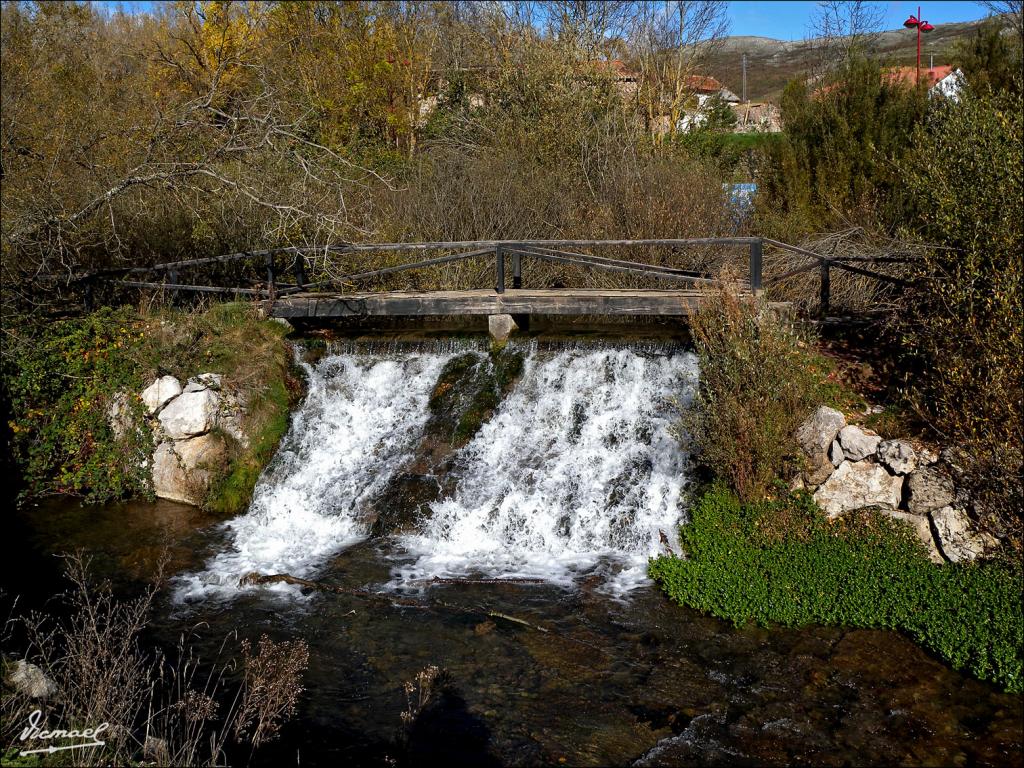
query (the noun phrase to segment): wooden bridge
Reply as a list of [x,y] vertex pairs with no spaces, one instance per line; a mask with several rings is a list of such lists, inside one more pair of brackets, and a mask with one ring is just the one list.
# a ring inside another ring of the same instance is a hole
[[[94,273],[83,278],[88,303],[99,280],[122,288],[155,289],[174,294],[181,292],[225,294],[267,300],[269,314],[291,320],[354,317],[496,315],[612,315],[687,316],[697,304],[703,287],[715,281],[709,273],[598,255],[583,250],[667,249],[674,254],[693,247],[742,248],[747,252],[747,269],[739,290],[756,294],[764,288],[762,273],[765,245],[810,257],[810,264],[772,277],[773,282],[815,269],[821,270],[821,307],[828,308],[830,287],[829,269],[837,268],[900,285],[903,280],[847,263],[856,259],[835,260],[779,241],[752,237],[711,238],[616,240],[505,240],[361,244],[348,243],[320,248],[278,248]],[[362,282],[403,272],[480,258],[493,261],[493,286],[467,290],[398,291],[353,291]],[[532,262],[547,262],[650,278],[664,284],[665,288],[523,288],[524,267]],[[307,256],[385,255],[391,252],[423,254],[427,258],[310,281],[307,277]],[[248,285],[217,286],[182,281],[179,276],[183,271],[243,263],[264,272]],[[150,278],[162,274],[163,281],[133,277]]]

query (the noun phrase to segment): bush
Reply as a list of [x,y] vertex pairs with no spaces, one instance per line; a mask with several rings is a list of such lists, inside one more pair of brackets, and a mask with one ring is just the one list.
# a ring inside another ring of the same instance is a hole
[[785,133],[780,141],[767,143],[759,165],[759,226],[764,235],[794,243],[807,233],[847,227],[849,222],[865,225],[904,220],[902,181],[894,160],[909,156],[916,162],[920,156],[909,153],[913,128],[924,119],[928,102],[923,89],[913,89],[886,80],[877,64],[864,60],[852,59],[818,90],[810,93],[804,80],[794,80],[786,87],[781,100],[781,115]]
[[897,630],[904,632],[958,669],[965,669],[980,679],[990,680],[1012,692],[1024,691],[1024,615],[1021,605],[1021,564],[931,564],[909,526],[874,512],[854,513],[830,522],[805,493],[778,501],[742,505],[734,494],[718,486],[702,496],[691,512],[691,522],[681,528],[681,542],[687,559],[664,557],[651,561],[650,574],[674,601],[728,620],[738,626],[749,621],[790,626],[821,624]]
[[902,325],[908,348],[918,357],[917,397],[922,412],[944,440],[965,448],[964,480],[978,504],[976,513],[995,533],[1007,537],[1019,550],[1024,536],[1022,509],[1024,418],[1021,395],[1024,384],[1024,290],[1021,261],[1024,238],[1024,100],[1020,91],[978,95],[968,91],[958,104],[946,103],[914,136],[913,160],[903,167],[903,179],[920,213],[917,221],[920,238],[947,246],[927,252],[920,266],[916,290],[908,299]]
[[149,429],[128,429],[117,439],[107,416],[116,401],[129,410],[132,424],[143,426],[146,417],[137,394],[158,375],[171,374],[183,381],[206,370],[224,374],[224,383],[246,403],[245,428],[250,439],[247,448],[230,442],[229,460],[215,479],[205,505],[226,515],[245,509],[258,476],[287,428],[289,407],[299,388],[290,370],[291,358],[281,324],[259,320],[245,304],[225,304],[202,312],[156,311],[144,314],[128,308],[104,309],[85,316],[37,327],[26,323],[11,323],[3,361],[4,398],[9,404],[12,460],[24,483],[23,497],[57,493],[78,494],[90,503],[151,494],[147,462],[154,448]]
[[796,451],[793,433],[820,399],[821,383],[816,362],[795,330],[757,299],[743,298],[724,283],[707,295],[689,321],[700,364],[700,382],[693,406],[683,413],[682,424],[686,440],[696,451],[696,459],[747,501],[763,497],[775,479],[781,475]]

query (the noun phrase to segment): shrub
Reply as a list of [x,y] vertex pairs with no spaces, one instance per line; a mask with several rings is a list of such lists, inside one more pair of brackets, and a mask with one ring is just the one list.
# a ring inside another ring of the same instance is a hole
[[150,430],[130,428],[118,439],[107,418],[112,404],[118,402],[132,415],[131,423],[140,427],[146,422],[138,393],[158,375],[171,374],[182,380],[212,370],[224,374],[224,382],[245,404],[245,430],[250,439],[247,447],[230,440],[229,460],[216,475],[205,506],[228,515],[246,507],[256,481],[287,428],[289,407],[300,387],[291,372],[291,354],[283,339],[286,329],[278,323],[259,320],[246,304],[224,304],[204,312],[156,311],[141,313],[128,308],[104,309],[83,317],[39,326],[11,323],[3,361],[5,399],[10,405],[11,456],[24,484],[23,496],[64,493],[81,495],[88,503],[151,493],[146,462],[154,450]]
[[687,558],[661,557],[651,562],[650,574],[674,601],[728,620],[738,626],[749,621],[790,626],[821,624],[897,630],[904,632],[958,669],[965,669],[980,679],[992,681],[1015,693],[1024,690],[1024,614],[1021,604],[1021,564],[931,564],[908,526],[875,512],[854,513],[830,522],[805,493],[777,501],[742,504],[730,491],[718,486],[702,496],[692,510],[690,523],[681,528],[681,543]]
[[916,291],[909,297],[903,325],[907,348],[918,356],[917,397],[920,409],[943,439],[965,448],[964,480],[978,503],[977,514],[996,533],[1007,537],[1020,549],[1024,530],[1021,499],[1024,476],[1021,447],[1024,436],[1024,331],[1021,324],[1024,305],[1021,258],[1024,240],[1024,100],[1020,91],[964,95],[959,104],[947,103],[915,134],[913,160],[903,167],[904,182],[920,213],[917,221],[920,237],[946,247],[928,251],[922,260]]
[[700,382],[693,406],[683,412],[682,425],[686,440],[696,451],[696,459],[746,500],[762,497],[795,453],[794,432],[816,404],[822,387],[815,362],[797,332],[758,299],[742,297],[724,282],[707,295],[689,321],[700,364]]

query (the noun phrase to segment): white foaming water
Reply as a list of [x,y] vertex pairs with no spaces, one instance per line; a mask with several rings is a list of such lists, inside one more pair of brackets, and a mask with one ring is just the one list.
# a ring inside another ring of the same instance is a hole
[[457,577],[478,574],[499,577],[527,577],[569,583],[575,575],[607,560],[619,570],[606,584],[617,592],[645,583],[647,558],[662,552],[661,531],[674,543],[681,516],[680,496],[685,483],[685,459],[670,431],[673,398],[689,399],[698,374],[694,355],[647,357],[623,348],[588,352],[578,349],[546,354],[536,352],[527,358],[521,380],[457,458],[458,487],[453,497],[436,502],[420,533],[399,540],[416,562],[394,568],[393,586],[411,586],[434,577]]
[[231,548],[214,557],[203,572],[179,578],[176,593],[179,599],[236,594],[238,579],[247,573],[307,575],[331,555],[367,536],[370,528],[359,512],[364,502],[383,488],[395,471],[408,461],[429,415],[428,397],[451,353],[442,354],[370,355],[336,355],[323,358],[315,367],[306,366],[309,390],[303,406],[293,415],[291,426],[273,461],[258,482],[249,512],[227,523]]

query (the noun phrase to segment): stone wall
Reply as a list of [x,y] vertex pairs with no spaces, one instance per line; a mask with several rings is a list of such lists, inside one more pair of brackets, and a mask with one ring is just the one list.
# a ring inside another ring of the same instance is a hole
[[995,548],[997,542],[989,535],[978,531],[967,512],[971,503],[965,493],[956,488],[954,480],[956,469],[952,451],[944,451],[939,455],[901,440],[887,440],[872,431],[847,423],[845,416],[837,410],[822,405],[797,431],[796,437],[805,461],[805,470],[793,481],[793,488],[806,488],[829,517],[835,517],[859,509],[874,508],[911,525],[934,562],[971,560]]

